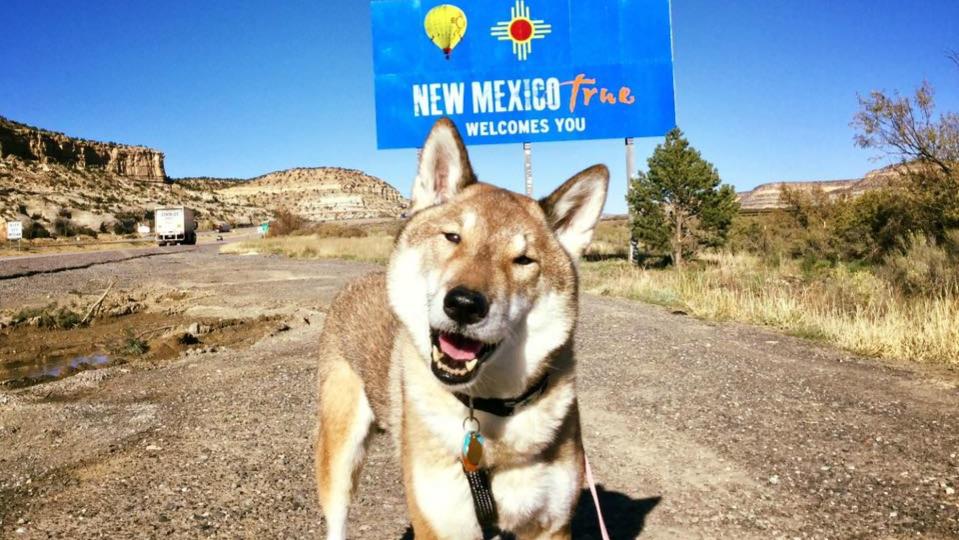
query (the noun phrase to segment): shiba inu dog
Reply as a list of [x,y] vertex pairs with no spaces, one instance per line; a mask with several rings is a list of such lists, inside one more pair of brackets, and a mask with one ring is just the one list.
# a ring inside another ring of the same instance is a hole
[[576,260],[588,245],[605,203],[609,175],[606,166],[593,166],[574,176],[540,202],[478,181],[454,123],[445,119],[436,122],[425,143],[413,190],[411,218],[399,234],[386,271],[366,276],[347,286],[332,303],[320,342],[318,379],[319,397],[315,459],[317,488],[330,539],[345,538],[348,509],[373,423],[393,433],[402,468],[410,519],[417,539],[489,539],[500,533],[521,538],[570,538],[570,521],[583,484],[583,450],[577,400],[572,338],[578,312]]

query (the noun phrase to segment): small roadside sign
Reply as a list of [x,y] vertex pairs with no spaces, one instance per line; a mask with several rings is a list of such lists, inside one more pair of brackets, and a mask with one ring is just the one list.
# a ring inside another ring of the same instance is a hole
[[262,222],[259,226],[259,232],[260,236],[265,236],[268,234],[269,230],[269,222]]
[[6,223],[6,232],[8,240],[20,240],[22,237],[22,223],[19,221],[11,221]]

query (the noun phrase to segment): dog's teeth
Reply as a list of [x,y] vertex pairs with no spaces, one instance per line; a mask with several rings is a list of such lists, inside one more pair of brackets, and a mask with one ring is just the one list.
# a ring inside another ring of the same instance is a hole
[[472,371],[478,362],[477,358],[472,360],[468,361],[466,364],[466,370],[467,372]]
[[432,354],[433,360],[439,362],[442,357],[442,352],[440,351],[438,347],[434,346],[432,349]]

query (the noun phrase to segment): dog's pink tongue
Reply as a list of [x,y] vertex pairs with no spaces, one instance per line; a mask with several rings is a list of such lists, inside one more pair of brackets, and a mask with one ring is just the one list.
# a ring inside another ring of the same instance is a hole
[[467,338],[463,336],[441,333],[438,339],[441,351],[452,359],[459,361],[467,361],[475,359],[483,346],[481,342]]

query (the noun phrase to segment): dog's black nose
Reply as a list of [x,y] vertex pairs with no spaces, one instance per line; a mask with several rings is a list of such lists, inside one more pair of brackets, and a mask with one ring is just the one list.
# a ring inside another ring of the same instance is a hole
[[489,304],[485,296],[481,293],[462,286],[457,286],[449,291],[444,298],[444,311],[451,319],[461,324],[467,325],[481,321],[487,314],[489,310]]

